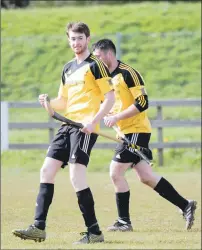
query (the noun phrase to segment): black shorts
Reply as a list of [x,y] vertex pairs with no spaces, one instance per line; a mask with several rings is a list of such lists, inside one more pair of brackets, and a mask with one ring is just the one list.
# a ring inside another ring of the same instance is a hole
[[87,166],[89,162],[89,159],[92,148],[94,145],[97,139],[98,135],[94,134],[92,134],[88,135],[82,132],[78,129],[64,124],[59,129],[53,140],[50,145],[47,152],[47,157],[49,157],[63,162],[62,168],[63,167],[69,163],[79,163],[84,165]]
[[[132,166],[133,166],[140,162],[141,160],[141,159],[134,151],[134,149],[130,148],[127,146],[120,143],[120,144],[117,145],[113,159],[114,161],[122,163],[133,163]],[[145,148],[149,150],[140,150],[149,158],[147,159],[152,160],[153,159],[152,152],[149,148],[149,143],[151,135],[150,133],[130,133],[124,135],[134,144]]]

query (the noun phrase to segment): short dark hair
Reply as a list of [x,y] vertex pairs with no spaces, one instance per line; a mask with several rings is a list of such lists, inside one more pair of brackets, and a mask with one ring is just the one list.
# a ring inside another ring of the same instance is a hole
[[107,39],[102,39],[98,41],[92,45],[92,51],[94,51],[95,49],[106,50],[104,51],[111,50],[112,50],[116,56],[116,47],[112,41],[113,40]]
[[87,36],[85,37],[89,37],[90,35],[90,30],[87,24],[86,24],[82,22],[71,22],[67,24],[66,31],[67,36],[69,37],[69,30],[73,31],[74,32],[83,33]]

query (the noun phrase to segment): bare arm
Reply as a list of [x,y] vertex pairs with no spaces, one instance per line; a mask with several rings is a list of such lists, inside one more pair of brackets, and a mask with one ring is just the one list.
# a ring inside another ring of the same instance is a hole
[[63,111],[66,107],[67,103],[67,99],[62,96],[58,96],[57,98],[50,100],[50,104],[53,109],[59,111]]
[[[67,102],[67,98],[66,100],[63,96],[57,95],[59,96],[55,98],[51,100],[50,99],[50,104],[53,109],[59,111],[61,111],[65,109]],[[46,94],[43,94],[39,95],[39,101],[42,106],[43,108],[44,106],[45,97],[48,95]]]
[[113,90],[109,91],[109,92],[105,94],[105,98],[103,103],[102,104],[101,106],[100,104],[100,108],[98,112],[94,118],[93,117],[92,123],[95,124],[99,123],[103,117],[107,115],[113,106],[115,102],[115,97],[114,90]]
[[117,121],[126,119],[136,115],[148,109],[149,104],[148,101],[148,97],[145,93],[145,95],[141,95],[136,98],[134,103],[125,110],[121,112],[120,113],[115,115]]
[[141,112],[145,111],[148,107],[148,99],[147,95],[143,95],[145,96],[140,96],[135,99],[135,103],[131,105],[126,109],[119,113],[114,115],[105,117],[104,120],[106,126],[111,127],[115,125],[118,121],[126,119],[137,115]]
[[117,121],[126,119],[136,115],[140,113],[140,112],[134,104],[132,104],[132,105],[128,107],[128,108],[121,112],[115,115],[115,116],[117,120]]
[[84,125],[84,127],[81,131],[88,134],[92,133],[94,131],[96,124],[98,124],[104,116],[106,116],[109,112],[113,106],[115,102],[115,97],[114,90],[111,90],[105,94],[105,98],[104,101],[100,107],[99,111],[97,113],[93,119],[91,123]]

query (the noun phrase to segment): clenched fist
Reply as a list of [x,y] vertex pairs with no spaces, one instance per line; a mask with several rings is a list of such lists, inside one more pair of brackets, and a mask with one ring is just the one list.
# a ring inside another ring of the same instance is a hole
[[48,95],[49,94],[41,94],[41,96],[40,94],[38,98],[40,105],[41,103],[42,107],[44,107],[45,109],[44,103],[47,97],[49,100]]

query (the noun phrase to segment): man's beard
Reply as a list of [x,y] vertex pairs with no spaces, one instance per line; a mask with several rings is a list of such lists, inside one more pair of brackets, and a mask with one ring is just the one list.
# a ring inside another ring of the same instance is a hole
[[86,45],[78,51],[75,51],[75,54],[79,55],[85,52],[87,48],[87,45]]

